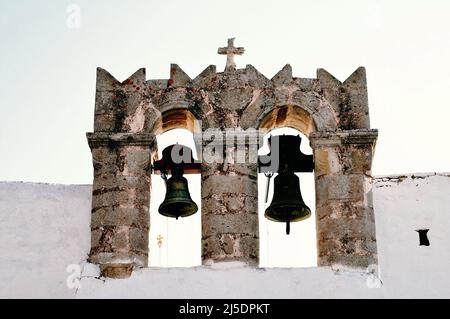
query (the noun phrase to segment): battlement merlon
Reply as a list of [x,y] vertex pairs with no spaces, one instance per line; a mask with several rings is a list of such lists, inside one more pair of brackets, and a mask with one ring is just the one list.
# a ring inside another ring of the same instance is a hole
[[216,65],[210,65],[193,79],[183,70],[176,64],[170,64],[169,79],[152,79],[146,80],[146,72],[145,68],[138,69],[135,73],[122,82],[118,80],[105,69],[97,67],[97,90],[112,90],[118,88],[132,88],[136,89],[139,85],[155,89],[180,88],[199,88],[208,87],[213,83],[226,80],[239,79],[241,83],[252,84],[253,87],[276,87],[286,85],[286,86],[295,84],[301,88],[301,83],[312,82],[318,82],[321,88],[326,89],[332,89],[343,85],[349,88],[367,88],[366,77],[366,72],[364,67],[359,67],[343,82],[337,79],[331,74],[323,68],[318,68],[316,78],[302,78],[293,76],[291,65],[287,64],[269,80],[253,66],[249,64],[244,68],[238,69],[231,72],[216,72]]

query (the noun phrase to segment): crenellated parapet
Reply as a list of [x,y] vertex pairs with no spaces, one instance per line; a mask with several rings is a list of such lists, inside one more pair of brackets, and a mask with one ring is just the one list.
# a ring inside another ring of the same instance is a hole
[[293,77],[291,66],[287,64],[270,80],[250,65],[243,69],[239,69],[228,72],[216,72],[216,66],[209,66],[192,80],[176,63],[170,66],[170,78],[162,80],[145,80],[145,69],[140,69],[122,83],[117,80],[104,69],[97,68],[97,83],[94,131],[136,132],[151,131],[156,127],[163,114],[182,109],[188,110],[198,120],[202,120],[204,127],[222,128],[227,127],[258,127],[262,118],[274,110],[288,106],[297,106],[303,108],[311,115],[318,130],[345,130],[370,128],[368,109],[366,76],[364,67],[359,68],[342,83],[324,69],[318,69],[316,79]]

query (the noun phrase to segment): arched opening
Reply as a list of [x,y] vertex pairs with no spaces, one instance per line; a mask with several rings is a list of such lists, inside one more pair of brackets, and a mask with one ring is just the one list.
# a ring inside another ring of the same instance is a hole
[[[268,220],[264,215],[267,208],[272,202],[274,191],[274,180],[276,174],[271,178],[266,202],[267,177],[259,172],[258,177],[258,206],[260,241],[260,267],[317,267],[317,262],[315,196],[315,181],[313,173],[295,173],[299,177],[301,194],[304,202],[311,209],[311,216],[301,221],[290,223],[291,232],[287,236],[285,223]],[[300,151],[307,156],[313,154],[308,137],[311,132],[315,131],[315,126],[312,118],[308,112],[296,106],[288,106],[280,108],[276,108],[262,119],[260,127],[267,130],[263,145],[258,151],[258,155],[263,155],[269,153],[268,136],[287,135],[299,135],[301,138]]]
[[197,133],[200,129],[200,125],[198,120],[194,116],[188,109],[173,109],[163,113],[160,119],[153,130],[155,134],[159,135],[174,129],[183,129],[192,132]]
[[313,118],[307,111],[297,106],[289,105],[274,109],[263,117],[260,121],[259,129],[265,129],[269,131],[276,128],[288,127],[296,129],[309,138],[310,133],[314,132],[316,130]]
[[[189,267],[201,265],[201,197],[200,174],[183,174],[188,182],[189,191],[192,199],[198,206],[198,211],[194,214],[190,216],[176,219],[163,216],[157,211],[166,196],[166,187],[165,182],[161,177],[161,175],[152,173],[151,177],[150,224],[149,249],[149,267]],[[198,159],[192,131],[190,129],[193,122],[186,121],[188,113],[180,112],[182,113],[172,113],[170,117],[163,118],[161,127],[163,132],[156,137],[158,146],[158,158],[162,159],[162,151],[167,147],[178,143],[191,148],[194,159]]]

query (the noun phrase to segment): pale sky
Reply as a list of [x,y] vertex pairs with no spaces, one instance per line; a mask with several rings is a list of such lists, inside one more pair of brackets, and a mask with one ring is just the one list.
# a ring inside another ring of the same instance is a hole
[[[269,79],[288,63],[292,65],[294,77],[315,78],[317,68],[324,68],[343,82],[360,65],[367,69],[371,126],[380,130],[373,167],[374,175],[426,172],[448,172],[450,161],[448,123],[450,116],[450,0],[368,1],[231,0],[223,1],[201,0],[107,1],[18,0],[0,2],[0,181],[28,181],[73,184],[91,184],[93,176],[91,154],[84,134],[93,130],[96,67],[100,66],[122,81],[141,67],[146,67],[148,79],[169,78],[170,63],[177,63],[193,78],[211,63],[223,70],[226,58],[217,54],[217,48],[226,45],[227,38],[236,36],[235,45],[245,47],[245,54],[236,58],[238,69],[250,63]],[[67,24],[69,3],[80,7],[80,28],[69,28]],[[191,193],[199,199],[199,187],[192,181]],[[162,232],[164,226],[162,221],[153,231]],[[199,227],[199,213],[196,218],[191,227]],[[174,224],[168,231],[180,232]],[[153,226],[158,217],[152,217]],[[263,234],[264,220],[260,223]]]
[[[141,67],[147,68],[147,78],[169,78],[169,63],[177,63],[193,78],[211,63],[224,68],[225,57],[216,54],[218,46],[226,46],[226,39],[234,36],[236,45],[246,47],[245,55],[236,58],[238,68],[250,63],[270,78],[287,63],[291,63],[295,77],[316,77],[316,68],[323,67],[343,82],[359,65],[367,68],[371,125],[380,131],[373,168],[374,175],[421,172],[449,171],[450,158],[448,124],[450,113],[450,0],[421,1],[260,1],[187,1],[183,0],[145,1],[43,1],[2,1],[0,5],[0,109],[0,180],[66,183],[92,183],[91,157],[84,133],[93,129],[96,66],[105,68],[122,81]],[[72,2],[81,8],[80,29],[67,28],[67,8]]]

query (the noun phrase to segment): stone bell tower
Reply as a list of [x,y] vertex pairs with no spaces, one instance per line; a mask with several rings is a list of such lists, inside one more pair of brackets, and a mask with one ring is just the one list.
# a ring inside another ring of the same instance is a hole
[[[377,131],[370,128],[365,68],[360,67],[342,83],[324,69],[318,69],[316,79],[293,77],[291,67],[287,65],[269,80],[251,65],[237,69],[233,58],[235,54],[244,54],[244,49],[235,47],[231,38],[227,47],[219,49],[218,53],[227,55],[227,62],[224,72],[217,72],[214,65],[209,66],[193,80],[176,64],[171,64],[169,80],[146,80],[145,69],[141,69],[121,83],[106,71],[98,67],[95,108],[94,132],[86,134],[93,155],[94,175],[92,207],[90,262],[100,264],[103,275],[109,277],[128,277],[134,268],[148,266],[148,240],[150,223],[151,169],[157,155],[156,135],[175,128],[185,128],[193,133],[199,146],[221,145],[226,155],[242,149],[255,156],[260,143],[259,129],[269,130],[281,127],[291,127],[299,130],[310,139],[313,150],[316,198],[318,265],[360,270],[377,263],[374,213],[372,202],[372,184],[371,167]],[[226,261],[242,261],[257,267],[259,251],[256,160],[243,163],[230,161],[212,163],[203,161],[201,166],[202,234],[202,263]],[[222,133],[219,137],[210,138],[210,128]]]

